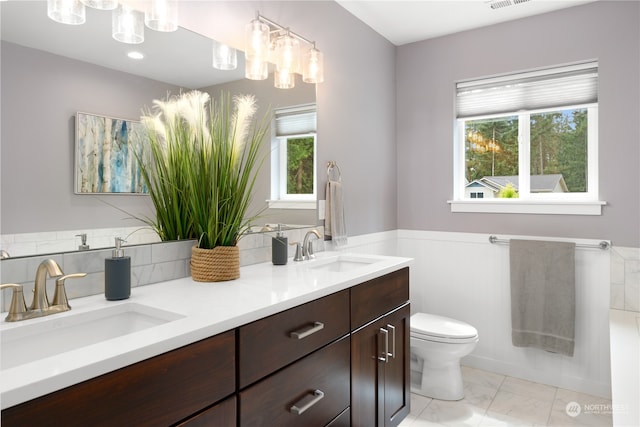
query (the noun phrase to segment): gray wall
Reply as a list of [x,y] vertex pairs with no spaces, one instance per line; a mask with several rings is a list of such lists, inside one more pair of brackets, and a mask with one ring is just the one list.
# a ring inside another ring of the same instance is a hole
[[[396,196],[395,91],[395,47],[389,42],[333,1],[194,1],[181,4],[180,14],[181,26],[241,48],[244,28],[258,10],[265,16],[316,42],[318,49],[324,53],[325,82],[317,86],[318,124],[318,181],[322,190],[326,181],[326,170],[323,166],[330,160],[335,160],[341,169],[345,203],[346,228],[350,236],[395,229],[397,224]],[[218,16],[224,16],[225,20],[211,24]]]
[[[480,29],[402,46],[397,49],[398,228],[407,229],[612,239],[615,245],[640,247],[640,167],[640,130],[638,124],[640,113],[640,2],[599,1],[588,4]],[[452,199],[454,100],[455,81],[459,80],[586,60],[596,58],[599,62],[599,163],[601,199],[607,202],[602,216],[538,215],[451,213],[447,200]]]
[[[319,148],[317,157],[320,165],[335,159],[341,168],[344,186],[347,229],[350,236],[400,228],[612,239],[616,245],[640,247],[638,220],[640,216],[639,171],[639,65],[638,2],[598,2],[495,26],[408,45],[396,48],[334,2],[319,1],[301,2],[186,2],[181,3],[180,17],[183,27],[226,42],[232,34],[241,40],[244,26],[255,16],[256,10],[316,41],[325,56],[325,82],[317,86]],[[592,58],[600,60],[600,186],[602,198],[609,203],[599,217],[491,214],[452,214],[446,201],[452,197],[453,86],[456,80]],[[153,83],[130,76],[131,91],[120,85],[95,88],[109,70],[97,69],[91,81],[74,79],[72,68],[40,67],[36,61],[23,75],[10,74],[10,61],[2,60],[2,233],[33,231],[33,224],[45,224],[44,230],[87,227],[99,220],[106,226],[123,225],[124,214],[117,212],[106,217],[101,203],[91,196],[75,196],[72,192],[72,118],[77,110],[124,116],[138,117],[140,107],[154,97],[137,93],[134,88]],[[5,92],[29,93],[27,89],[38,92],[37,99],[22,97],[19,105],[5,105]],[[53,99],[68,99],[68,111],[54,115],[46,105]],[[15,155],[5,152],[17,137],[6,134],[7,123],[20,123]],[[142,210],[139,197],[116,197],[126,210]],[[318,178],[321,187],[327,179],[321,167]],[[28,188],[40,188],[39,192],[23,194]],[[123,111],[123,100],[132,110]],[[5,223],[19,224],[6,230]]]
[[178,88],[166,84],[9,43],[2,41],[1,86],[1,213],[0,231],[5,234],[90,228],[126,227],[139,225],[138,221],[124,219],[128,216],[106,202],[135,215],[149,215],[152,211],[149,198],[145,196],[74,195],[74,156],[75,114],[79,111],[113,117],[138,120],[143,106],[150,105],[153,99],[166,96],[168,90],[175,92]]

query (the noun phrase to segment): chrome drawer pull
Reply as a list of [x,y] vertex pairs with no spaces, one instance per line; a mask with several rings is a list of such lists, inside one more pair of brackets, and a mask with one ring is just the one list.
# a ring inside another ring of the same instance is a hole
[[389,333],[387,329],[381,328],[380,327],[380,331],[384,337],[384,349],[381,356],[379,353],[378,358],[378,360],[383,362],[388,363],[389,359]]
[[388,354],[391,358],[395,358],[396,338],[396,329],[393,325],[387,324],[387,328],[391,331],[392,335],[392,351],[389,353]]
[[290,337],[296,339],[302,339],[307,337],[323,329],[325,325],[321,322],[314,322],[313,327],[306,327],[298,331],[294,331],[290,333]]
[[307,395],[304,397],[290,408],[290,412],[297,415],[301,415],[302,414],[324,398],[324,393],[320,390],[315,390],[312,395]]

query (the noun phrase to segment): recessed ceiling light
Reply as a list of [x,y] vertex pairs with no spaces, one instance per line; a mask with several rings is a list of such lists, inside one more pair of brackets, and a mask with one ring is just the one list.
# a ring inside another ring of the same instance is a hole
[[143,59],[144,57],[144,55],[140,52],[136,51],[132,51],[128,53],[127,56],[132,59]]

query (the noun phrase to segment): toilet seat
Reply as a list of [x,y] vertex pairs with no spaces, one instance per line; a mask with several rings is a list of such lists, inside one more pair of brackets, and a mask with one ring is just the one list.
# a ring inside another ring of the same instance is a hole
[[476,329],[472,326],[464,322],[446,317],[431,314],[421,313],[417,313],[411,316],[410,325],[410,337],[430,341],[446,343],[457,343],[461,344],[466,343],[478,341],[478,334]]

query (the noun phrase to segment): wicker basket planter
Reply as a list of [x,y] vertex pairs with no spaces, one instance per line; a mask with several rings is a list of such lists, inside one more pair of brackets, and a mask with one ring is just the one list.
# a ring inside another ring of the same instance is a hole
[[203,249],[193,246],[192,249],[192,255],[190,263],[191,269],[191,273],[193,280],[201,282],[215,282],[233,280],[240,277],[240,265],[239,248],[236,246],[218,246],[212,249]]

